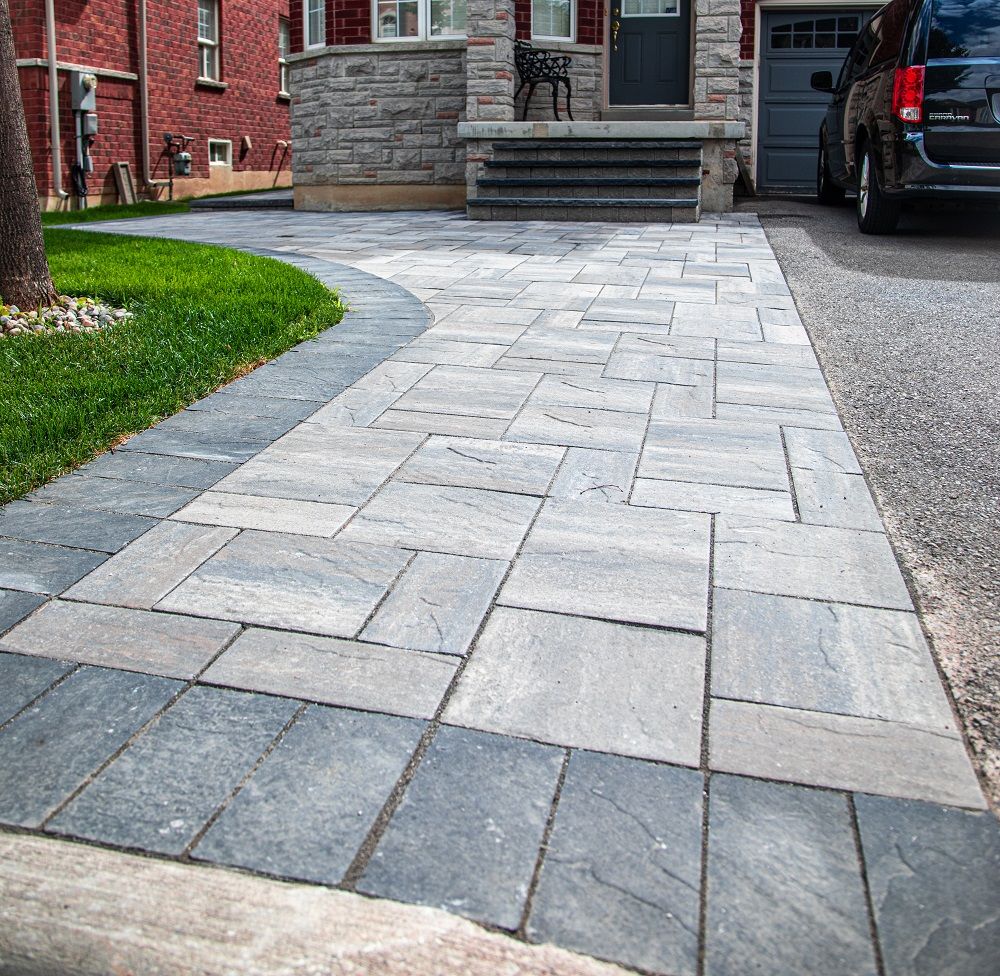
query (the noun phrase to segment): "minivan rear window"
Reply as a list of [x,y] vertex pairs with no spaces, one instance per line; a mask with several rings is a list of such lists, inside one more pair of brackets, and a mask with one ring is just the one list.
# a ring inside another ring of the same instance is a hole
[[1000,58],[1000,2],[996,0],[934,0],[927,58]]

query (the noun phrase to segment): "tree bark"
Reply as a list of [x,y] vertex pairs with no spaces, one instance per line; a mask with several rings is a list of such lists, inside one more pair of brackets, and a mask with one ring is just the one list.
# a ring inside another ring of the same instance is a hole
[[8,0],[0,0],[0,301],[26,309],[54,303],[56,296],[45,252],[39,206],[23,104],[17,72],[16,59]]

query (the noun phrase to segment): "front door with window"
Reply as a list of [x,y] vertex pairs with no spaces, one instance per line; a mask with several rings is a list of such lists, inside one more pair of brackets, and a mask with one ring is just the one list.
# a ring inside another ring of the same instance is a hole
[[611,11],[610,26],[610,68],[609,101],[612,106],[641,105],[645,106],[684,105],[689,104],[690,48],[690,8],[692,0],[610,0]]

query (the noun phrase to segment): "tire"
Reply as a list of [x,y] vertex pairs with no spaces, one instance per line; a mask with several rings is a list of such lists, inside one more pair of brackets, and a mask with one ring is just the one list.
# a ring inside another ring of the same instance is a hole
[[816,193],[818,202],[826,206],[834,206],[843,204],[845,197],[845,189],[833,182],[830,172],[826,148],[825,144],[821,141],[818,156]]
[[859,157],[858,170],[857,215],[858,226],[861,232],[867,234],[883,234],[892,232],[896,228],[900,214],[900,204],[886,196],[879,181],[877,162],[874,152],[869,144],[865,144]]

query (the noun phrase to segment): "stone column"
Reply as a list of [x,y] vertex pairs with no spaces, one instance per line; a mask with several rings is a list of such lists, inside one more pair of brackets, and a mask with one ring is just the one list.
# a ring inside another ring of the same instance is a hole
[[740,64],[740,41],[742,30],[740,0],[692,0],[695,6],[694,97],[694,115],[696,120],[738,120],[740,116],[739,70]]
[[467,51],[466,64],[467,82],[466,119],[471,122],[480,121],[514,121],[514,39],[515,35],[514,0],[467,0]]

